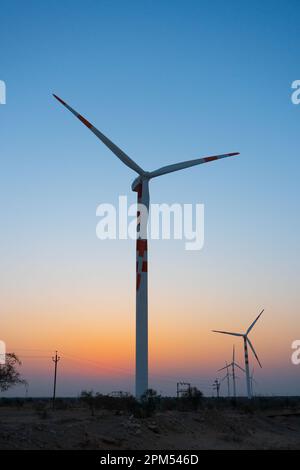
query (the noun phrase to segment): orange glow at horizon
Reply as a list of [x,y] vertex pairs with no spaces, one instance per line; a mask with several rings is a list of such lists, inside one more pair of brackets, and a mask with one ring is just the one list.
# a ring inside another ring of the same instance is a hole
[[[85,313],[81,307],[63,308],[54,315],[49,313],[41,317],[38,309],[25,315],[20,329],[20,322],[13,322],[11,313],[10,320],[5,323],[7,350],[15,350],[23,360],[25,370],[33,374],[52,375],[51,356],[56,348],[62,357],[60,367],[63,367],[65,377],[77,374],[81,377],[100,377],[113,379],[122,383],[124,378],[134,382],[135,340],[134,310],[131,304],[122,310],[118,304],[118,299],[112,299],[113,309],[106,304],[104,316],[100,314],[98,308],[90,306]],[[171,377],[190,376],[215,376],[217,369],[223,367],[225,360],[230,361],[232,353],[232,345],[235,344],[237,361],[243,366],[243,354],[242,341],[238,338],[220,335],[210,332],[214,328],[222,328],[232,331],[243,331],[255,317],[256,312],[245,312],[238,317],[226,312],[221,318],[215,320],[209,304],[200,306],[202,311],[208,310],[206,315],[198,315],[193,300],[185,304],[185,313],[181,314],[182,305],[180,303],[171,310],[167,301],[161,311],[156,307],[151,306],[149,318],[149,378],[162,376]],[[280,318],[272,313],[272,335],[266,335],[267,326],[270,322],[270,315],[267,309],[251,333],[254,346],[266,370],[288,367],[291,352],[289,348],[294,334],[292,327],[283,326]],[[258,366],[250,352],[250,361],[259,375]],[[34,360],[29,357],[46,355],[49,359]],[[274,336],[276,339],[276,350],[274,346]]]

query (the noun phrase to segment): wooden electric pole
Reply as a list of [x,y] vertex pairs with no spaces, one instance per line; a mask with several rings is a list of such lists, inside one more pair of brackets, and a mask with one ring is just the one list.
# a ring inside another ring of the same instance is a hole
[[55,407],[56,390],[57,372],[57,364],[60,359],[60,358],[57,354],[57,350],[55,353],[55,357],[52,357],[52,361],[54,362],[54,381],[53,392],[53,396],[52,400],[53,410]]
[[220,385],[221,385],[218,379],[217,379],[214,381],[212,386],[214,391],[216,391],[217,395],[217,398],[221,397],[220,396],[219,392],[220,390]]

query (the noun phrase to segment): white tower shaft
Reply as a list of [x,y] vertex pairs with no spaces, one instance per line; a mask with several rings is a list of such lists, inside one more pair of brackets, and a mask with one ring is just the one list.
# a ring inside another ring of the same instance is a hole
[[138,206],[137,217],[137,233],[136,256],[136,382],[135,386],[136,390],[136,397],[139,399],[148,390],[148,280],[147,231],[149,203],[149,184],[148,180],[142,180],[134,189],[137,193]]
[[247,389],[247,393],[248,399],[251,399],[251,391],[250,378],[249,365],[248,352],[247,341],[247,337],[245,336],[243,337],[244,341],[244,346],[245,362],[246,380]]

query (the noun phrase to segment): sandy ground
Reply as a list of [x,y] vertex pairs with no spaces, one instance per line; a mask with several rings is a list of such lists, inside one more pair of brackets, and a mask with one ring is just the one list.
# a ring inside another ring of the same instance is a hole
[[137,419],[130,415],[108,411],[98,411],[93,418],[87,409],[81,408],[70,410],[58,410],[54,412],[41,413],[29,408],[18,409],[10,407],[0,407],[0,449],[81,449],[128,450],[141,449],[145,450],[216,449],[300,449],[300,411],[292,414],[288,411],[248,414],[233,410],[207,410],[195,412],[189,412],[169,411],[157,414],[151,418]]

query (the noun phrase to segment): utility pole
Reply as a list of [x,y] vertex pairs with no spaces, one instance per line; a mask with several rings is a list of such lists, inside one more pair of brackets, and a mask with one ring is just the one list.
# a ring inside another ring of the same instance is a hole
[[219,398],[220,385],[221,385],[218,379],[216,379],[213,383],[213,390],[215,390],[217,394],[217,398]]
[[28,397],[28,392],[29,386],[27,382],[25,382],[25,399],[29,398]]
[[52,361],[53,361],[55,365],[54,368],[54,380],[53,393],[53,397],[52,401],[53,409],[55,408],[56,388],[57,374],[57,364],[60,359],[61,358],[57,355],[57,351],[55,351],[55,357],[52,357]]

